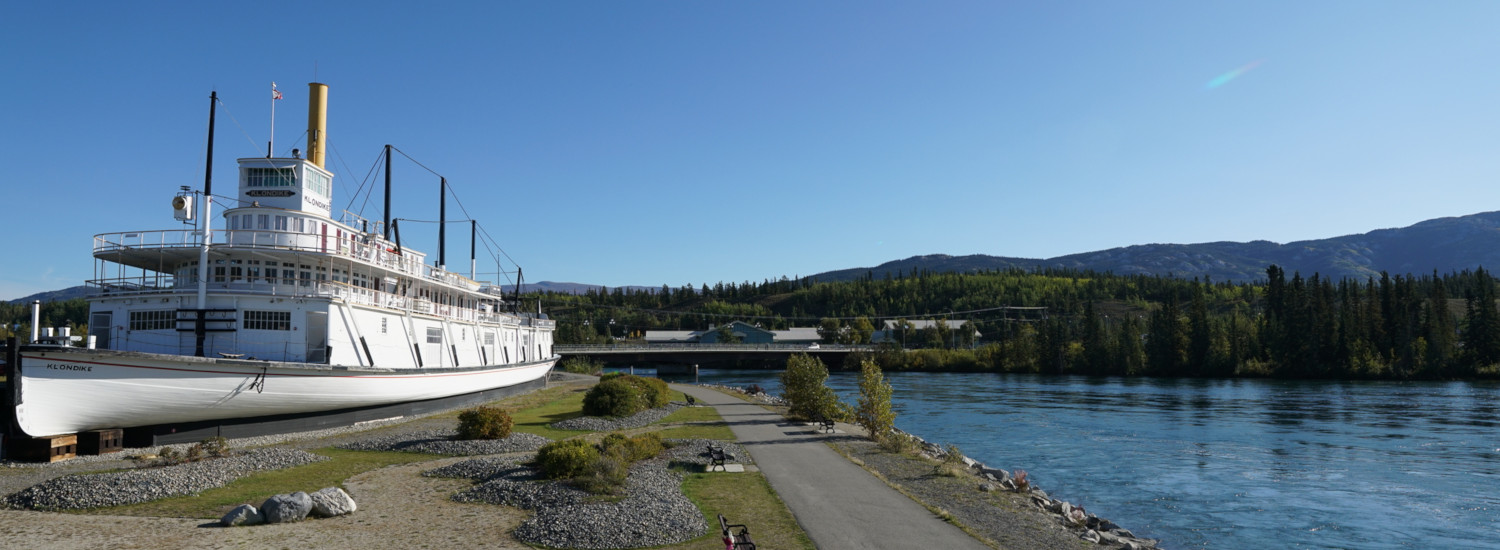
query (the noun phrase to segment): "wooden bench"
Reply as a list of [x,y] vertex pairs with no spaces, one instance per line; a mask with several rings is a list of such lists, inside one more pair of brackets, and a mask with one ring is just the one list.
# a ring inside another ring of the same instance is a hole
[[[742,524],[728,524],[727,519],[722,514],[718,514],[718,518],[720,522],[723,540],[728,550],[756,550],[756,545],[753,541],[749,532],[748,527]],[[738,533],[733,532],[733,528],[739,528]]]
[[717,466],[727,472],[727,467],[725,463],[727,455],[722,447],[714,445],[709,445],[708,449],[710,461],[707,471],[713,471],[713,468]]

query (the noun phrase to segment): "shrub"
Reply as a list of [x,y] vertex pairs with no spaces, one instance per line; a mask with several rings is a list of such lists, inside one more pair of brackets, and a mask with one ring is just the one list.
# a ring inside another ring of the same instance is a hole
[[196,445],[202,447],[203,454],[211,458],[221,458],[229,455],[229,449],[226,438],[220,436],[208,438]]
[[595,494],[617,494],[623,490],[627,482],[629,463],[617,456],[607,454],[599,457],[589,464],[586,472],[572,479],[571,483],[580,489]]
[[856,417],[860,425],[866,429],[872,440],[879,442],[889,437],[894,426],[895,414],[892,410],[891,399],[893,390],[891,385],[886,382],[878,365],[873,360],[865,360],[861,366],[861,374],[859,382],[860,395]]
[[839,415],[835,405],[838,401],[834,391],[825,385],[828,374],[826,367],[821,360],[805,354],[795,354],[788,360],[786,371],[780,375],[784,398],[790,403],[789,415],[795,418],[810,420],[822,416],[833,418]]
[[591,472],[594,464],[601,458],[597,448],[588,442],[580,439],[573,439],[549,443],[538,450],[534,464],[544,477],[551,479],[568,478],[575,478]]
[[513,425],[513,419],[509,413],[503,409],[496,407],[482,406],[462,412],[459,416],[458,438],[464,440],[491,439],[502,439],[511,436]]
[[602,380],[586,393],[583,402],[583,414],[591,416],[615,416],[619,417],[628,416],[645,408],[641,406],[643,401],[637,388],[622,377],[611,377]]
[[1030,488],[1030,483],[1027,472],[1024,470],[1016,469],[1012,481],[1012,482],[1017,492],[1027,492]]
[[956,477],[965,471],[964,456],[957,446],[952,444],[947,444],[941,457],[941,461],[935,469],[935,474],[947,477]]
[[917,451],[918,447],[917,441],[908,434],[891,432],[887,437],[878,441],[880,448],[888,452],[902,454],[913,454]]
[[655,457],[663,451],[665,447],[659,433],[651,432],[633,437],[627,437],[618,433],[611,433],[601,440],[599,444],[601,455],[606,456],[616,456],[623,461],[630,463]]
[[584,414],[592,416],[628,416],[647,409],[666,406],[670,399],[670,391],[666,383],[660,379],[641,377],[625,374],[612,373],[602,377],[600,382],[590,389],[585,396],[583,410]]
[[603,362],[584,356],[574,356],[562,360],[560,364],[561,368],[566,372],[582,374],[596,374],[602,371],[603,366]]
[[603,382],[604,381],[622,377],[627,375],[625,372],[619,371],[609,373],[605,373],[600,376],[600,381]]
[[670,401],[670,390],[665,382],[657,378],[640,377],[632,375],[627,375],[622,379],[636,388],[643,401],[644,406],[641,410],[666,406]]

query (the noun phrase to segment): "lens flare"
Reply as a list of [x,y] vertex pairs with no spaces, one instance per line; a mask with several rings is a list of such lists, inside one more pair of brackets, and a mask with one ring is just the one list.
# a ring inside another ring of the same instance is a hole
[[1259,66],[1264,60],[1257,60],[1244,66],[1217,77],[1210,81],[1205,85],[1205,89],[1213,89],[1219,87]]

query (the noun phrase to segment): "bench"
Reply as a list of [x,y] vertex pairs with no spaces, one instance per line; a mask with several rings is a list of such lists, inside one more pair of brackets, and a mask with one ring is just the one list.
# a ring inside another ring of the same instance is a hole
[[717,466],[727,472],[727,467],[725,463],[727,455],[722,447],[714,445],[709,445],[708,449],[710,461],[707,471],[713,471],[713,468]]
[[815,422],[824,433],[835,433],[835,421],[832,420],[823,415],[819,415],[815,418]]
[[[742,524],[728,524],[727,519],[722,514],[718,514],[718,518],[721,525],[722,536],[727,550],[756,550],[756,545],[753,541],[749,532],[748,527]],[[740,528],[738,533],[733,532],[732,528]]]

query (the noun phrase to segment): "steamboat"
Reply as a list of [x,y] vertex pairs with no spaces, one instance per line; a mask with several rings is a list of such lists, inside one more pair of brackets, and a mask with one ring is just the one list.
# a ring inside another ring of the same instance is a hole
[[95,274],[86,336],[75,346],[62,337],[22,346],[9,380],[15,424],[31,437],[150,426],[200,426],[228,419],[286,419],[314,413],[361,410],[542,384],[558,358],[552,351],[553,322],[540,313],[521,312],[519,271],[513,298],[498,284],[476,281],[472,258],[468,277],[426,262],[426,254],[400,246],[399,226],[390,219],[390,145],[386,149],[386,219],[370,221],[344,211],[336,219],[331,210],[333,173],[325,166],[327,85],[310,83],[306,156],[294,149],[290,158],[238,158],[238,194],[216,220],[213,215],[212,172],[213,114],[210,110],[208,167],[202,192],[184,188],[172,200],[175,219],[195,225],[189,229],[105,233],[94,237]]

